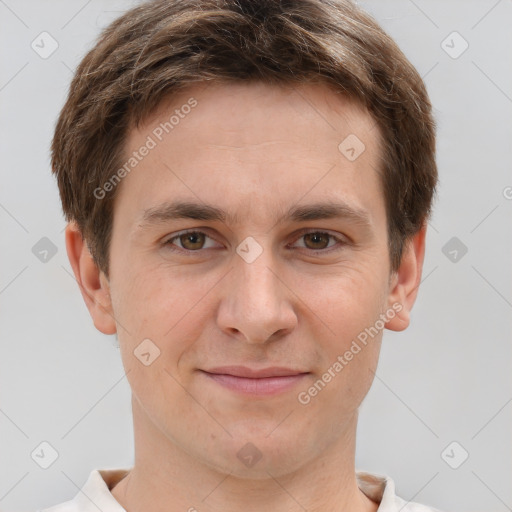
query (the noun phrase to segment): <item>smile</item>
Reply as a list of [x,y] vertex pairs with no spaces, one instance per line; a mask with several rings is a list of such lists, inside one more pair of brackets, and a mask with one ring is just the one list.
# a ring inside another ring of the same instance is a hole
[[257,371],[242,367],[228,367],[230,368],[217,369],[209,371],[200,370],[207,377],[223,387],[239,393],[253,395],[273,395],[284,392],[291,389],[299,383],[310,372],[299,372],[288,369],[271,368],[263,370]]

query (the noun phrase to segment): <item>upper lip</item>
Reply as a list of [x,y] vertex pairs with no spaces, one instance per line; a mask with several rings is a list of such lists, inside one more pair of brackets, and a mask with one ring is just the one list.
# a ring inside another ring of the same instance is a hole
[[304,374],[310,372],[282,367],[269,367],[257,370],[242,366],[226,366],[222,367],[218,367],[207,370],[203,370],[208,373],[215,374],[224,374],[238,377],[251,378],[280,377]]

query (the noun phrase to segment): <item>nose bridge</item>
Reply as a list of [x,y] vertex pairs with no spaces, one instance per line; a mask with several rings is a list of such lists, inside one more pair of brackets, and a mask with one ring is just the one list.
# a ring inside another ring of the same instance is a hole
[[277,306],[280,294],[276,280],[275,269],[275,260],[271,248],[267,245],[263,247],[264,242],[260,239],[260,243],[253,239],[241,243],[237,250],[238,260],[235,265],[235,279],[239,280],[236,285],[238,291],[237,302],[241,305],[247,306],[250,312],[252,308],[255,314],[266,316],[271,314],[272,312],[269,308]]
[[237,249],[237,253],[234,257],[234,267],[227,284],[227,289],[219,320],[221,328],[240,332],[246,340],[253,343],[258,342],[264,342],[276,332],[290,329],[294,323],[294,313],[286,293],[286,288],[278,278],[278,271],[271,248],[261,238],[258,242],[254,239],[242,242]]

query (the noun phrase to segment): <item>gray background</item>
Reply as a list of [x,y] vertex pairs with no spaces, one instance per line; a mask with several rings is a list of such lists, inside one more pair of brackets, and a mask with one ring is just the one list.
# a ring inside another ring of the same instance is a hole
[[[512,1],[373,0],[362,3],[395,39],[426,80],[438,124],[438,158],[441,182],[428,237],[424,279],[409,330],[399,334],[386,332],[375,384],[361,407],[356,468],[391,475],[402,498],[427,503],[447,512],[512,511],[512,422],[511,349],[512,149]],[[0,385],[0,510],[18,512],[49,506],[74,497],[92,469],[132,465],[133,449],[129,387],[124,374],[115,338],[97,333],[84,305],[65,254],[62,216],[56,186],[49,170],[49,145],[56,117],[62,105],[73,70],[102,27],[135,2],[116,0],[0,0],[0,233],[0,320],[1,330]],[[60,454],[48,469],[41,468],[30,455],[45,440]],[[45,60],[30,45],[43,31],[48,31],[60,46]],[[42,252],[48,245],[47,237],[58,252]],[[455,470],[462,460],[466,451],[470,457]]]

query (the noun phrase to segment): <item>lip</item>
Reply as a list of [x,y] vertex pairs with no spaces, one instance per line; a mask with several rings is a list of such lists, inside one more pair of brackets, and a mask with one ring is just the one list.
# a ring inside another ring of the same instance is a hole
[[280,367],[271,367],[258,370],[240,366],[225,366],[227,367],[214,368],[207,371],[201,370],[206,376],[225,388],[244,394],[257,395],[272,395],[284,392],[292,388],[310,372]]
[[307,373],[309,372],[301,370],[292,369],[284,367],[269,367],[257,370],[242,366],[225,366],[223,367],[218,367],[207,370],[203,370],[211,374],[220,374],[246,378],[256,379],[270,377],[281,377],[297,375]]

